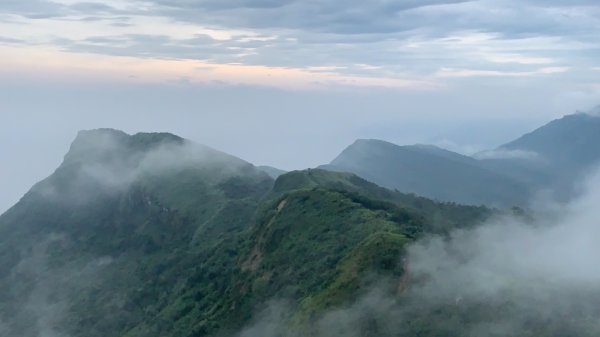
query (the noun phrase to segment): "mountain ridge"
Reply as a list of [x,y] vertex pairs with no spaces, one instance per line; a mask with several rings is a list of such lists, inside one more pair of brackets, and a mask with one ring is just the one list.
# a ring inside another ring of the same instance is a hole
[[[10,336],[37,337],[41,334],[99,337],[117,335],[130,337],[161,336],[194,337],[233,334],[255,316],[254,310],[273,298],[288,298],[293,304],[293,321],[309,325],[311,315],[347,302],[358,294],[372,272],[396,279],[404,272],[396,260],[406,243],[425,232],[445,233],[458,226],[471,226],[491,215],[489,209],[436,203],[429,200],[384,189],[351,174],[312,170],[290,172],[274,180],[250,164],[219,155],[193,157],[197,152],[187,142],[156,146],[156,136],[141,136],[143,146],[134,138],[134,146],[119,150],[112,145],[131,142],[133,137],[107,130],[82,136],[101,137],[101,145],[86,153],[80,138],[75,150],[55,172],[38,184],[0,218],[0,328]],[[106,142],[106,134],[114,135],[117,139]],[[162,164],[151,170],[148,164]]]
[[600,117],[589,113],[578,113],[564,116],[491,151],[485,151],[472,157],[463,155],[431,145],[397,145],[386,141],[371,139],[359,139],[345,149],[329,164],[320,167],[326,169],[351,172],[385,187],[413,193],[435,199],[470,204],[484,204],[500,207],[520,206],[531,207],[530,201],[541,193],[550,194],[558,201],[566,201],[577,195],[577,177],[583,176],[600,163],[600,153],[593,144],[600,143]]
[[[439,200],[470,204],[488,204],[494,206],[514,206],[519,202],[511,203],[514,194],[510,193],[511,190],[521,191],[523,187],[498,173],[479,166],[475,159],[445,150],[418,145],[414,146],[400,146],[384,141],[362,140],[354,143],[346,149],[328,165],[321,166],[321,168],[337,171],[346,171],[351,172],[382,186]],[[487,187],[493,194],[484,194],[477,186],[483,182],[496,185]],[[518,196],[517,201],[525,202]]]

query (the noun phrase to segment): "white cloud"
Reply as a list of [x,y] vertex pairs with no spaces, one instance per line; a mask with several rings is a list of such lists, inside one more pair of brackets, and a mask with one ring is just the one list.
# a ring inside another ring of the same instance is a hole
[[[51,48],[42,49],[31,47],[31,50],[0,45],[0,52],[6,57],[6,61],[0,65],[0,72],[29,74],[37,76],[78,79],[101,80],[114,80],[136,84],[174,82],[184,78],[191,84],[208,84],[214,81],[219,81],[236,85],[256,85],[303,90],[324,89],[334,87],[375,87],[417,90],[435,90],[441,86],[434,81],[413,78],[358,76],[330,71],[312,71],[301,68],[257,66],[233,63],[221,64],[204,61],[189,60],[138,58],[134,57],[68,53]],[[43,69],[31,69],[30,64],[44,64]]]
[[179,22],[173,22],[170,18],[152,16],[130,15],[121,18],[126,19],[127,25],[122,26],[112,24],[119,16],[107,15],[96,20],[87,20],[82,16],[72,16],[57,18],[45,18],[32,20],[13,15],[10,20],[0,20],[0,32],[10,32],[11,37],[30,41],[36,43],[52,44],[55,39],[59,38],[80,40],[92,37],[123,35],[133,34],[138,35],[157,35],[166,36],[176,39],[192,38],[199,35],[206,35],[216,40],[230,40],[237,37],[248,39],[259,39],[266,40],[270,38],[249,30],[238,30],[212,29],[194,24]]
[[555,74],[567,72],[571,69],[568,67],[546,67],[538,70],[537,72],[541,74]]
[[[430,286],[432,290],[441,285],[446,286],[437,288],[446,295],[467,297],[468,296],[501,296],[515,290],[535,289],[542,291],[553,289],[557,290],[598,288],[600,272],[595,266],[600,255],[600,249],[594,240],[600,233],[596,206],[600,196],[600,176],[596,174],[586,181],[587,194],[569,205],[547,205],[544,215],[539,215],[534,224],[519,218],[506,218],[494,219],[485,225],[471,230],[457,230],[449,240],[440,238],[421,242],[412,248],[412,272],[432,275]],[[538,292],[527,296],[549,295]],[[435,290],[432,294],[441,294]]]
[[474,155],[475,158],[480,159],[518,159],[535,160],[540,159],[540,155],[537,153],[532,151],[518,150],[497,149],[495,150],[491,150],[479,152]]
[[551,64],[557,62],[554,59],[546,57],[539,57],[529,56],[517,54],[485,54],[481,56],[487,60],[494,63],[516,63],[529,65],[546,64]]
[[[597,62],[592,55],[599,42],[585,31],[594,31],[599,25],[591,10],[550,6],[538,2],[460,1],[433,0],[424,2],[403,1],[392,4],[386,1],[352,2],[345,5],[343,11],[336,2],[309,3],[293,0],[280,3],[225,1],[196,2],[151,0],[137,1],[111,0],[107,2],[83,2],[75,0],[59,0],[52,3],[44,0],[34,0],[42,4],[34,11],[53,10],[54,15],[31,19],[22,15],[32,9],[33,0],[0,5],[0,9],[10,20],[0,20],[0,30],[13,38],[45,47],[60,47],[60,41],[71,40],[77,43],[90,38],[128,36],[163,36],[176,42],[204,35],[223,43],[219,50],[232,52],[215,55],[201,42],[186,47],[189,52],[180,57],[207,60],[220,64],[235,63],[270,67],[301,68],[311,71],[326,67],[351,77],[379,77],[386,83],[388,79],[429,78],[441,69],[473,69],[468,72],[440,72],[445,77],[520,77],[540,73],[556,73],[566,71],[561,64],[571,64],[570,59],[579,58]],[[178,48],[167,56],[161,41],[147,39],[134,48],[117,50],[125,56],[141,57],[136,53],[143,48],[143,58],[177,58]],[[524,67],[551,64],[560,66],[537,70]],[[106,53],[108,48],[88,48],[87,53]],[[301,16],[305,11],[314,12],[331,14]],[[578,20],[566,20],[560,18],[574,15]],[[367,8],[364,13],[356,9]]]
[[445,78],[457,78],[480,77],[528,77],[540,75],[546,75],[562,73],[569,71],[569,67],[546,67],[530,71],[509,71],[493,70],[471,69],[464,69],[442,68],[436,75],[436,77]]
[[306,68],[308,71],[323,72],[329,72],[346,69],[346,67],[340,66],[311,66]]

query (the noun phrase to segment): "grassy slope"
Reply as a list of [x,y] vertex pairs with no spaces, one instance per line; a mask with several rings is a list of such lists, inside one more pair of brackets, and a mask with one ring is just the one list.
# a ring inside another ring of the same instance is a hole
[[[254,226],[250,228],[238,261],[240,272],[234,277],[230,308],[236,308],[224,316],[235,319],[234,327],[250,318],[248,314],[256,311],[256,306],[272,298],[288,300],[296,313],[289,321],[306,322],[316,313],[348,303],[374,282],[368,275],[389,276],[397,286],[403,271],[401,260],[405,244],[426,232],[445,233],[452,226],[470,226],[490,215],[489,209],[436,203],[425,199],[386,190],[350,174],[329,172],[321,170],[309,170],[288,173],[277,180],[271,194],[264,202],[257,215]],[[446,219],[433,225],[440,218]],[[435,211],[428,214],[424,210]]]

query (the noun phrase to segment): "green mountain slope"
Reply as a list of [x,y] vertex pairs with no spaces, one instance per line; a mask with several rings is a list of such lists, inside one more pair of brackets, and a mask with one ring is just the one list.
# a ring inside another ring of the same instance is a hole
[[115,130],[94,130],[80,133],[62,164],[50,177],[39,183],[0,219],[0,331],[3,336],[130,336],[220,336],[234,333],[256,316],[257,311],[272,299],[283,299],[289,302],[290,312],[284,319],[300,331],[309,326],[312,315],[351,301],[379,279],[368,275],[388,276],[392,288],[402,282],[404,267],[401,257],[406,244],[426,233],[444,234],[457,227],[472,226],[491,215],[487,208],[443,204],[381,188],[354,175],[316,170],[290,172],[273,181],[268,175],[242,160],[168,134],[139,134],[131,136]]
[[[234,232],[245,228],[260,199],[271,187],[272,179],[249,164],[230,156],[167,134],[140,134],[131,136],[112,130],[82,132],[73,144],[63,163],[53,175],[38,184],[16,205],[0,218],[2,281],[2,312],[12,336],[36,336],[48,329],[61,333],[63,329],[74,335],[98,336],[121,335],[138,325],[154,309],[157,316],[172,300],[170,293],[183,285],[179,275],[204,259],[209,250]],[[46,310],[57,311],[56,317],[47,322]],[[45,323],[43,327],[28,324],[32,320]],[[22,261],[32,261],[29,266]]]

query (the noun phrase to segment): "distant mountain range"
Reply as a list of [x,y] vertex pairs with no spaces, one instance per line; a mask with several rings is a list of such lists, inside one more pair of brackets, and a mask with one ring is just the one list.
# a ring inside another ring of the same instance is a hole
[[468,204],[488,204],[519,205],[525,202],[526,187],[507,176],[485,168],[475,159],[435,147],[418,145],[414,146],[398,146],[387,142],[376,140],[359,140],[345,150],[329,165],[320,168],[336,171],[352,172],[379,185],[439,200]]
[[359,140],[347,148],[329,164],[320,168],[335,171],[351,172],[382,186],[439,200],[470,204],[484,204],[497,207],[526,206],[531,199],[542,193],[551,195],[558,200],[567,200],[577,192],[577,184],[584,175],[600,163],[600,116],[588,113],[579,113],[563,117],[494,150],[482,152],[470,157],[429,145],[400,146],[379,140]]

